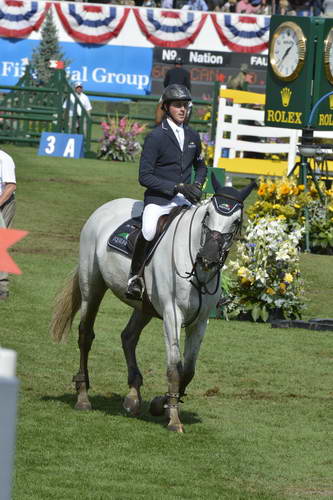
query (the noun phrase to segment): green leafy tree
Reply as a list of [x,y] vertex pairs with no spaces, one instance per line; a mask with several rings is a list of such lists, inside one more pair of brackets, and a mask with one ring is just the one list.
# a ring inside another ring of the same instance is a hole
[[49,68],[49,64],[50,60],[60,60],[64,61],[65,67],[69,65],[70,61],[65,59],[64,53],[60,50],[58,38],[58,32],[53,20],[52,12],[49,10],[46,16],[41,32],[41,40],[39,45],[33,51],[31,62],[31,68],[36,80],[38,84],[46,85],[48,82],[52,74],[52,69]]

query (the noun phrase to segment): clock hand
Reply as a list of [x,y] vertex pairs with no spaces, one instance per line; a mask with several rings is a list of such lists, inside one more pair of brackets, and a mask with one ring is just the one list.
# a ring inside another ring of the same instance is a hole
[[288,54],[292,47],[293,46],[289,46],[284,54],[281,59],[280,62],[282,62]]

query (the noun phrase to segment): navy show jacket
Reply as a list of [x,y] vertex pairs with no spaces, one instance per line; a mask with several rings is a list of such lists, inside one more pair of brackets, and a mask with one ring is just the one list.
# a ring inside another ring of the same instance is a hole
[[191,183],[191,174],[193,165],[195,172],[195,181],[203,184],[207,174],[207,169],[203,158],[201,154],[201,141],[198,132],[184,124],[184,146],[182,151],[176,137],[167,120],[163,120],[161,124],[154,129],[146,136],[140,160],[139,177],[139,181],[141,185],[147,188],[144,197],[145,206],[150,203],[161,205],[167,205],[174,196],[174,188],[176,184],[183,183]]

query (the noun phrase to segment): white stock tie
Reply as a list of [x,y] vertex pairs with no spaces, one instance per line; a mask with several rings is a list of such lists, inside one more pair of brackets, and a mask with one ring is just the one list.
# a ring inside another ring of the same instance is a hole
[[177,138],[181,149],[183,152],[184,138],[184,134],[183,129],[177,128],[176,130],[177,134]]

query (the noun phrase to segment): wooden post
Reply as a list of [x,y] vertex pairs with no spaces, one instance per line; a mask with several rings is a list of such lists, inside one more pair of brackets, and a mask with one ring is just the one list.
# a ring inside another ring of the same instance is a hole
[[18,381],[15,375],[16,371],[16,352],[8,349],[0,349],[0,399],[1,403],[0,408],[0,483],[0,500],[10,500],[11,496],[11,485],[12,469],[14,461],[15,440],[16,428],[16,409],[17,403]]

